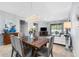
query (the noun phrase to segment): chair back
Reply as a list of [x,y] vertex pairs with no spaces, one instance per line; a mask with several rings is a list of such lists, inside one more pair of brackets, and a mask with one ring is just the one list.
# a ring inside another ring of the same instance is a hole
[[22,43],[19,37],[17,36],[11,36],[11,41],[12,45],[16,51],[20,56],[23,56]]
[[51,52],[52,52],[54,40],[54,36],[52,36],[50,40],[49,38],[49,47],[48,45],[49,54],[49,56]]
[[3,45],[3,36],[4,35],[0,34],[0,45]]
[[11,40],[11,44],[14,49],[16,47],[14,37],[14,35],[12,35],[10,36]]
[[28,36],[23,36],[20,38],[28,40]]

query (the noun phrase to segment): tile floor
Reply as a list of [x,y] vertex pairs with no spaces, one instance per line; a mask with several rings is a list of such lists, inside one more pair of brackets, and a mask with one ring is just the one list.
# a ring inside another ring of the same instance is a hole
[[[53,51],[54,57],[74,57],[72,52],[70,52],[70,51],[65,49],[65,47],[60,45],[54,44]],[[11,49],[12,49],[10,44],[8,45],[0,46],[0,57],[10,57],[11,55]]]

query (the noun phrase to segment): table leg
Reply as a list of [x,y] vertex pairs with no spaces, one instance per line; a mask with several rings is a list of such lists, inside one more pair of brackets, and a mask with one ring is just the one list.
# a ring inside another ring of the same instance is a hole
[[35,57],[36,57],[37,48],[33,48],[32,52],[32,56]]
[[12,50],[11,57],[13,57],[14,48],[12,46]]

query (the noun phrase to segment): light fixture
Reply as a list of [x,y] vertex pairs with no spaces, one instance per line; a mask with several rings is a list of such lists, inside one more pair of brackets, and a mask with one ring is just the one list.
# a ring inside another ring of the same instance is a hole
[[40,17],[35,15],[31,15],[33,16],[28,16],[27,19],[32,21],[36,21],[40,19]]
[[38,20],[39,18],[39,16],[31,16],[31,19],[34,20]]
[[66,31],[64,35],[66,40],[66,49],[69,49],[69,45],[68,44],[70,39],[70,43],[71,41],[71,40],[70,38],[69,40],[70,34],[69,29],[71,29],[71,22],[69,21],[65,22],[64,23],[64,28]]
[[69,21],[65,22],[64,23],[64,28],[66,29],[70,29],[71,27],[71,22],[67,22]]
[[37,28],[35,27],[37,26],[33,26],[33,29]]

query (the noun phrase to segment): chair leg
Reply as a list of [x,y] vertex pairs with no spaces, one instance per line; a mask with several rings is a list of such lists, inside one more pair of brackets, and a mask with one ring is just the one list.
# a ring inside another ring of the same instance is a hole
[[36,55],[37,49],[33,49],[32,52],[32,56],[34,57],[38,56]]
[[11,57],[13,57],[14,48],[12,46],[12,50]]
[[16,57],[19,57],[19,55],[20,54],[16,53]]
[[52,48],[51,50],[51,57],[53,57]]
[[21,57],[21,55],[19,55],[19,54],[16,50],[16,55],[14,56],[19,57]]

